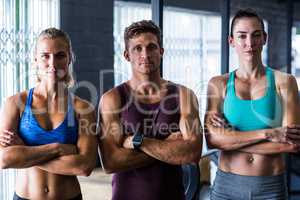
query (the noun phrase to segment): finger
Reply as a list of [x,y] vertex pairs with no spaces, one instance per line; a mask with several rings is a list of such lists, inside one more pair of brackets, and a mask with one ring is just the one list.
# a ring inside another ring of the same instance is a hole
[[225,120],[221,117],[217,115],[213,115],[212,117],[213,119],[221,122]]
[[10,146],[4,142],[0,141],[1,146],[5,147]]
[[220,128],[224,127],[219,123],[217,122],[213,122],[212,125],[215,127]]
[[294,124],[292,125],[288,125],[287,127],[289,128],[300,129],[300,125],[298,124]]
[[0,141],[1,143],[5,143],[7,145],[11,145],[11,141],[5,138],[1,138]]
[[15,133],[8,130],[4,130],[3,132],[13,136],[15,135]]
[[224,122],[221,118],[217,117],[212,117],[211,120],[215,123],[222,125],[224,124]]
[[298,140],[296,139],[300,140],[300,135],[296,134],[287,133],[287,136],[286,137],[290,139],[295,140],[295,139]]

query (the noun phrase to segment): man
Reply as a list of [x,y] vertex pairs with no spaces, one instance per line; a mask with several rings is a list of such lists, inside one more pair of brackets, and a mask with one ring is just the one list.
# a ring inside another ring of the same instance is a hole
[[130,80],[114,88],[103,95],[99,105],[102,134],[100,141],[100,150],[103,167],[107,173],[114,173],[112,184],[113,188],[112,199],[133,200],[157,200],[164,199],[181,200],[185,199],[182,178],[181,164],[198,162],[201,154],[202,145],[201,126],[198,114],[198,106],[196,97],[192,91],[184,87],[160,78],[160,64],[164,51],[161,45],[161,31],[152,21],[143,20],[132,24],[126,28],[124,36],[125,44],[124,58],[132,65],[132,76]]

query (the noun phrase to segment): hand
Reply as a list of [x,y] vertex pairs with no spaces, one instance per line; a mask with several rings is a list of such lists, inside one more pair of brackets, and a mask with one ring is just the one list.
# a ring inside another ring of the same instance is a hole
[[217,113],[214,113],[210,115],[209,122],[210,123],[215,127],[220,128],[226,128],[231,127],[229,123],[227,123],[223,116]]
[[169,135],[166,139],[167,140],[173,140],[182,139],[182,135],[181,132],[177,131],[179,132],[174,132]]
[[0,133],[0,144],[4,147],[6,147],[16,145],[24,145],[24,142],[23,141],[18,134],[7,130],[4,130],[4,131]]
[[133,143],[132,142],[133,136],[126,136],[124,139],[123,143],[123,147],[127,149],[134,149]]
[[293,144],[296,145],[300,145],[300,126],[298,125],[289,125],[291,126],[280,127],[273,129],[267,132],[267,139],[272,142],[283,143]]
[[59,147],[60,156],[64,156],[69,155],[76,154],[78,153],[77,148],[78,147],[72,144],[59,144],[58,143]]

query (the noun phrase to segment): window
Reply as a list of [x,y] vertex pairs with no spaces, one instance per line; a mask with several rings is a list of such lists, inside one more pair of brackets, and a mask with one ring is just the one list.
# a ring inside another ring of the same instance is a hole
[[123,36],[124,31],[127,26],[134,22],[139,21],[144,19],[149,20],[151,19],[151,14],[150,5],[146,4],[126,2],[115,1],[114,12],[114,24],[113,26],[114,30],[113,34],[114,38],[114,72],[115,86],[129,79],[131,75],[131,67],[129,63],[125,60],[123,56],[123,52],[125,48]]
[[[196,94],[200,102],[200,112],[203,117],[205,109],[207,81],[214,75],[220,74],[220,60],[221,20],[220,16],[210,15],[206,13],[198,12],[185,9],[181,9],[170,7],[164,7],[164,17],[163,42],[165,50],[165,54],[163,58],[163,76],[167,79],[184,85],[192,89]],[[115,1],[114,31],[115,57],[115,62],[114,66],[115,72],[115,86],[124,81],[129,79],[131,70],[130,66],[123,57],[124,44],[123,37],[124,28],[135,21],[146,19],[151,19],[151,11],[150,4],[143,4]]]
[[[42,29],[50,27],[59,27],[59,0],[0,0],[0,79],[0,107],[4,101],[5,98],[19,91],[27,89],[33,86],[35,78],[34,75],[34,70],[32,66],[32,62],[34,43],[36,36]],[[1,170],[0,175],[0,199],[11,199],[14,191],[14,185],[16,170]]]
[[296,77],[298,88],[299,90],[300,82],[300,28],[298,27],[293,27],[292,32],[292,74]]

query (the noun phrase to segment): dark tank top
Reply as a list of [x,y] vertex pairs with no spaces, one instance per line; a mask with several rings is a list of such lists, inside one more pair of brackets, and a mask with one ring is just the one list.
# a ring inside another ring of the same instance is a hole
[[[129,87],[125,82],[117,87],[121,99],[122,109],[120,116],[124,131],[128,135],[137,132],[143,132],[147,138],[165,139],[173,132],[179,131],[180,110],[179,101],[179,95],[178,88],[175,84],[169,83],[167,87],[167,94],[160,102],[152,104],[139,103],[132,95]],[[112,200],[165,200],[169,199],[176,200],[183,200],[185,199],[182,181],[182,170],[180,165],[171,165],[157,160],[147,166],[113,174],[112,186],[113,190]]]

